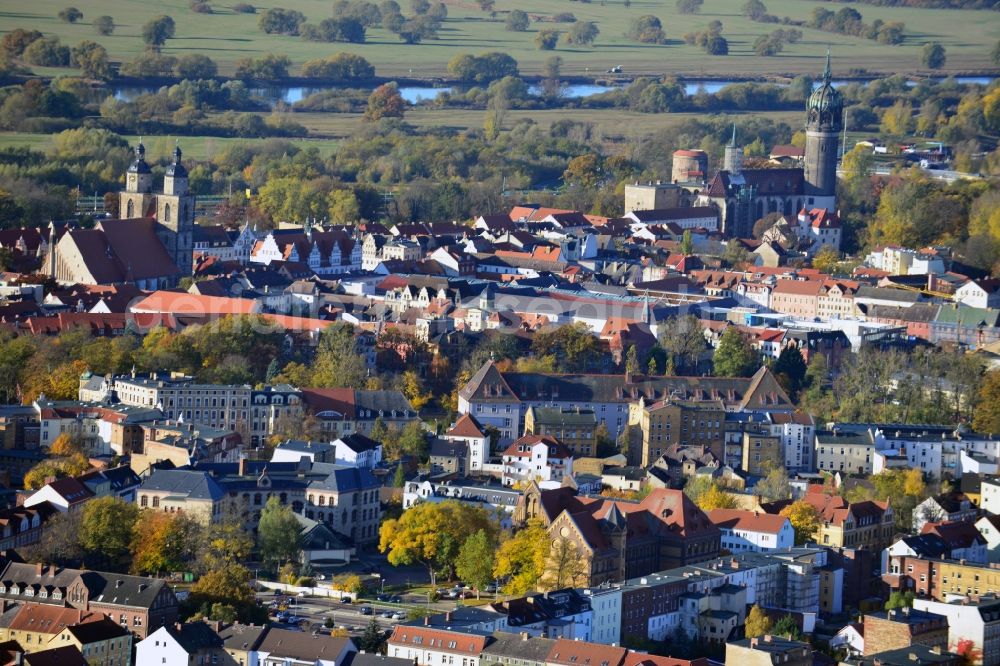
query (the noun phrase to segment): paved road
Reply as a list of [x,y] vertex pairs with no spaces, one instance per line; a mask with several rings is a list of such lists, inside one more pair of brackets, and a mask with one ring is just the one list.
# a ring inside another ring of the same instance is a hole
[[[294,604],[288,606],[289,612],[308,619],[309,625],[322,624],[329,618],[339,627],[344,627],[349,631],[359,633],[363,631],[373,616],[362,614],[360,609],[364,606],[371,607],[377,622],[383,629],[390,629],[397,624],[406,621],[382,617],[383,612],[405,610],[406,606],[425,606],[432,612],[443,612],[454,607],[454,602],[438,602],[427,605],[425,595],[404,595],[404,605],[388,604],[372,601],[362,601],[352,604],[342,603],[337,600],[318,597],[296,597]],[[258,593],[258,597],[265,605],[275,598],[272,592]]]

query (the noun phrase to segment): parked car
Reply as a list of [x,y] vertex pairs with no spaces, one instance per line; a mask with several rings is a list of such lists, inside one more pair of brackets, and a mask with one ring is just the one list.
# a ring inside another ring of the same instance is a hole
[[386,602],[390,600],[390,595],[386,594],[380,594],[377,596],[377,600],[381,602]]
[[389,602],[394,603],[402,603],[402,598],[398,595],[394,595],[389,598]]
[[372,607],[368,606],[362,606],[360,609],[360,613],[363,615],[372,615],[373,611]]
[[387,610],[380,613],[381,618],[391,619],[394,614],[392,611]]
[[401,611],[396,612],[392,614],[392,619],[399,620],[405,620],[407,616],[405,612]]
[[349,596],[342,596],[340,600],[341,603],[353,603],[353,599]]

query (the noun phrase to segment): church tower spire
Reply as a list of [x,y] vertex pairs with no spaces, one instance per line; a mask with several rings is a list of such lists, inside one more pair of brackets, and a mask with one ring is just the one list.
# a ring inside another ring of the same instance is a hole
[[838,140],[843,124],[843,98],[833,85],[830,53],[828,49],[822,81],[810,96],[807,107],[806,139],[804,169],[805,191],[808,208],[825,208],[829,210],[836,210],[836,176]]
[[743,151],[741,147],[737,146],[736,139],[736,123],[733,122],[732,137],[730,143],[724,148],[724,155],[723,170],[728,171],[731,176],[735,176],[741,174],[742,165]]

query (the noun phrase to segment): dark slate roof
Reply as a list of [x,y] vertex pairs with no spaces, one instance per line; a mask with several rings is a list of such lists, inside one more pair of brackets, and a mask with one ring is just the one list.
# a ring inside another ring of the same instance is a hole
[[182,647],[189,655],[197,653],[198,651],[222,646],[222,640],[216,632],[206,623],[201,621],[182,624],[179,629],[175,626],[166,626],[167,631]]
[[228,649],[248,651],[256,648],[259,644],[268,629],[267,625],[248,625],[236,623],[223,628],[218,632],[218,636],[222,639],[224,647]]
[[[555,644],[555,639],[524,636],[517,634],[502,632],[497,632],[494,636],[495,641],[484,649],[483,654],[495,657],[500,657],[545,663],[547,656]],[[496,661],[487,658],[484,661]]]
[[259,650],[270,654],[272,659],[288,658],[312,662],[322,659],[332,660],[343,651],[345,647],[353,648],[353,644],[348,638],[327,636],[322,634],[313,635],[308,633],[283,629],[271,629],[261,643]]
[[87,666],[88,662],[83,656],[76,646],[69,645],[45,650],[39,652],[25,653],[23,657],[23,662],[25,666]]
[[81,574],[81,578],[89,591],[90,603],[109,604],[147,609],[152,607],[154,601],[161,591],[167,584],[164,579],[151,578],[113,573],[86,571]]
[[380,411],[388,414],[395,410],[398,416],[402,417],[404,412],[408,411],[415,416],[416,411],[400,391],[388,390],[354,390],[354,396],[356,409],[366,409],[371,410],[377,415]]
[[348,654],[340,666],[412,666],[414,660],[395,657],[389,657],[381,654],[363,653],[355,653],[353,652]]
[[315,463],[312,471],[328,474],[324,479],[312,481],[309,485],[310,488],[322,490],[334,490],[340,492],[347,492],[380,487],[379,483],[368,469],[323,463]]
[[711,206],[693,206],[691,207],[677,207],[661,209],[641,210],[631,211],[631,213],[639,222],[654,222],[711,217],[718,218],[718,213],[717,209]]
[[431,442],[429,453],[430,457],[435,458],[450,458],[467,457],[468,453],[468,446],[466,442],[458,441],[451,441],[438,438],[434,438]]
[[171,470],[157,469],[142,482],[141,490],[164,491],[176,495],[182,495],[192,499],[212,500],[214,501],[224,499],[225,493],[219,485],[206,471],[181,469]]
[[923,534],[919,535],[909,536],[902,537],[902,541],[915,552],[917,556],[936,559],[941,557],[950,555],[950,548],[940,536],[936,534]]
[[105,616],[99,620],[87,622],[67,627],[71,634],[79,640],[81,644],[85,645],[91,643],[108,640],[125,636],[129,634],[129,630]]
[[373,450],[380,445],[380,443],[358,432],[356,432],[343,436],[338,439],[349,447],[349,448],[357,453]]

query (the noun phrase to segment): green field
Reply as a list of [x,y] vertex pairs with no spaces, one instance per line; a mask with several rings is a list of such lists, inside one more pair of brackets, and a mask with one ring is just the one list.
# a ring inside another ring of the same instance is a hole
[[[530,119],[546,130],[555,121],[562,119],[593,123],[599,134],[607,142],[624,141],[641,137],[700,114],[681,113],[663,114],[646,114],[616,110],[567,109],[569,110],[511,111],[503,124],[508,129],[520,119]],[[348,138],[356,134],[365,122],[359,114],[310,113],[294,115],[295,120],[306,126],[314,138],[288,140],[298,147],[316,147],[325,155],[333,151],[339,139]],[[231,143],[256,144],[269,139],[224,138],[207,136],[184,136],[180,137],[159,136],[143,138],[151,160],[164,160],[170,156],[178,139],[186,157],[197,160],[209,160]],[[477,110],[415,109],[407,113],[405,121],[420,129],[445,127],[459,131],[481,128],[485,112]],[[27,147],[44,152],[51,146],[50,135],[18,132],[0,132],[0,147]],[[795,112],[755,112],[754,117],[768,117],[778,122],[786,122],[796,128],[803,120],[803,114]],[[122,135],[133,145],[139,138],[134,135]]]
[[[618,0],[584,3],[567,0],[498,0],[496,20],[465,0],[444,0],[450,14],[436,41],[407,46],[383,29],[371,29],[364,45],[312,43],[296,37],[265,35],[257,29],[258,15],[231,13],[229,0],[215,5],[215,15],[196,14],[189,9],[187,0],[92,0],[78,5],[86,15],[79,24],[62,23],[55,15],[71,0],[39,0],[29,3],[0,0],[0,25],[5,32],[17,27],[38,29],[71,45],[92,38],[104,44],[114,59],[129,59],[142,50],[141,24],[162,12],[175,18],[177,38],[169,41],[163,52],[173,55],[201,53],[216,59],[223,73],[230,73],[237,58],[269,51],[290,56],[295,74],[303,61],[341,51],[355,52],[370,60],[380,76],[434,77],[444,75],[447,61],[456,54],[500,49],[516,57],[524,74],[538,74],[546,57],[555,52],[564,59],[564,74],[599,75],[614,65],[623,65],[625,76],[639,73],[725,76],[820,73],[827,45],[833,49],[835,73],[844,74],[855,69],[886,73],[919,71],[921,47],[928,41],[940,41],[947,50],[947,72],[991,69],[989,53],[1000,37],[1000,13],[989,11],[920,9],[855,5],[867,24],[877,19],[905,22],[907,41],[899,46],[882,45],[870,40],[807,29],[801,42],[787,47],[778,57],[762,58],[751,53],[753,40],[779,26],[749,22],[739,12],[744,0],[706,0],[701,15],[687,16],[676,13],[675,0],[634,0],[628,9]],[[549,22],[533,23],[528,33],[505,32],[502,19],[513,8],[546,17],[558,12],[572,12],[578,19],[596,21],[601,33],[594,48],[564,47],[550,53],[536,50],[533,41],[537,29],[566,26]],[[723,21],[731,55],[714,57],[682,42],[683,33],[704,28],[714,18]],[[670,42],[662,46],[633,44],[623,36],[632,17],[652,13],[662,20]],[[845,5],[804,0],[765,0],[770,13],[805,21],[817,5],[835,11]],[[288,0],[280,6],[302,11],[312,23],[330,16],[330,0]],[[111,37],[98,37],[89,22],[103,13],[112,16],[120,26]],[[409,11],[408,0],[400,1],[405,13]]]

